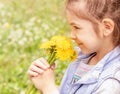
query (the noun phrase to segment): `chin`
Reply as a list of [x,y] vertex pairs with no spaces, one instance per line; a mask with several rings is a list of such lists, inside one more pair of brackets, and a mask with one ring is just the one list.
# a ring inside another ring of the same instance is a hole
[[81,52],[84,54],[91,54],[89,52],[83,51]]
[[84,54],[89,54],[93,53],[93,52],[86,50],[82,50],[81,48],[81,52]]
[[83,54],[89,54],[94,53],[94,52],[88,49],[83,46],[78,46]]

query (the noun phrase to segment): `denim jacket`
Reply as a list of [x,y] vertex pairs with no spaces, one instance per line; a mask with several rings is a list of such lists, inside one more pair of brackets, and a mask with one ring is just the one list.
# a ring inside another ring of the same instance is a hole
[[78,57],[75,62],[71,63],[68,68],[63,78],[60,88],[60,94],[94,94],[96,91],[102,84],[105,80],[110,79],[111,79],[111,78],[116,80],[120,82],[120,48],[118,45],[117,47],[103,57],[90,71],[79,80],[76,83],[72,84],[71,85],[71,81],[76,70],[78,65],[82,60],[83,59],[85,59],[89,57],[91,55],[86,55],[82,54],[80,50],[78,51],[79,53]]

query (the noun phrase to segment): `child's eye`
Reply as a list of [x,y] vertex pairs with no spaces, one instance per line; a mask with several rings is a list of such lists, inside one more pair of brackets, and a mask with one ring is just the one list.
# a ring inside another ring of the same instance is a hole
[[81,29],[81,28],[77,26],[73,26],[74,29]]

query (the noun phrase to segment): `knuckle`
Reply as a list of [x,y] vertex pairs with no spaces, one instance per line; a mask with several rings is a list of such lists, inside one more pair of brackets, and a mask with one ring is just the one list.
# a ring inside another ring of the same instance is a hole
[[39,64],[37,63],[40,62],[40,59],[37,59],[31,63],[34,65],[35,64]]
[[38,60],[37,59],[34,63],[33,61],[33,65],[39,66],[38,65],[38,64],[42,63]]
[[40,68],[39,73],[43,73],[43,70],[41,69]]

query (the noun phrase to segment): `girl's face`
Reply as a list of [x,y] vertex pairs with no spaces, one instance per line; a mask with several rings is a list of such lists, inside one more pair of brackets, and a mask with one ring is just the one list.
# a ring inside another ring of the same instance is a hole
[[67,15],[68,21],[70,25],[72,30],[71,34],[71,38],[76,42],[78,46],[81,50],[82,52],[88,54],[86,53],[91,53],[99,51],[102,46],[103,40],[101,36],[99,35],[101,34],[95,33],[98,31],[95,31],[94,27],[93,29],[93,25],[92,22],[89,21],[81,18],[81,19],[75,16],[70,13],[67,13]]

